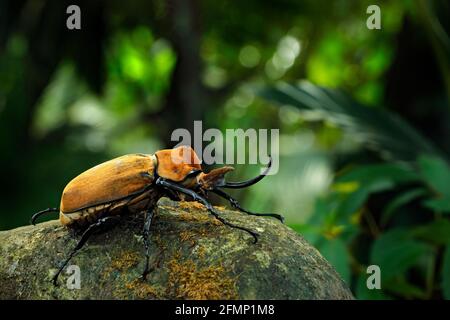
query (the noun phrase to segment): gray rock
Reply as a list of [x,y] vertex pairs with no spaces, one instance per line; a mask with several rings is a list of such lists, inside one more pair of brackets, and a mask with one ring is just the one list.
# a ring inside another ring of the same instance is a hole
[[247,233],[223,225],[206,212],[203,206],[195,202],[173,202],[163,198],[158,202],[157,213],[151,232],[152,254],[151,259],[157,266],[144,283],[140,278],[144,265],[144,251],[141,233],[143,222],[143,216],[125,217],[123,223],[107,232],[92,236],[86,245],[72,260],[70,264],[79,266],[81,277],[81,289],[69,289],[66,283],[70,276],[64,270],[59,279],[59,286],[55,287],[50,280],[58,265],[76,244],[79,236],[70,232],[57,221],[52,221],[0,232],[0,299],[353,299],[351,292],[336,272],[324,258],[298,234],[275,219],[249,216],[239,212],[218,208],[222,216],[229,221],[260,233],[259,242],[255,245]]

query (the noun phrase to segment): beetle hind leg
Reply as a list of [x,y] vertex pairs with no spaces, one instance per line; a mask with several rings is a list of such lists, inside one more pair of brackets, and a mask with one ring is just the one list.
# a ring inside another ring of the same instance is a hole
[[155,268],[150,268],[149,264],[150,252],[150,243],[149,239],[150,233],[150,228],[153,220],[154,212],[154,208],[152,207],[146,211],[144,226],[143,233],[143,237],[145,249],[145,267],[142,276],[142,280],[146,280],[147,275]]
[[110,226],[115,225],[119,218],[118,216],[110,216],[98,220],[97,222],[90,225],[84,232],[81,238],[77,244],[72,250],[69,255],[60,266],[58,270],[52,279],[53,284],[57,286],[57,280],[60,274],[72,258],[84,245],[90,237],[93,234],[107,227],[112,227]]

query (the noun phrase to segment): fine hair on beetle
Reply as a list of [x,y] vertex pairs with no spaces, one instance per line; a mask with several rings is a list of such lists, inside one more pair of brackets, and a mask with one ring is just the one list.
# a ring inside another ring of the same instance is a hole
[[273,217],[283,222],[284,218],[280,215],[275,213],[254,213],[241,207],[237,201],[222,189],[239,189],[251,186],[264,178],[271,168],[271,160],[263,173],[249,180],[240,182],[227,182],[224,176],[234,168],[225,166],[204,172],[201,166],[201,162],[192,148],[187,146],[181,146],[176,148],[160,150],[152,154],[129,154],[107,161],[87,170],[71,180],[63,190],[59,207],[49,208],[36,213],[30,218],[33,225],[39,216],[53,212],[59,212],[59,219],[62,225],[72,230],[82,230],[82,235],[77,244],[69,253],[67,257],[60,265],[52,280],[56,286],[59,275],[71,259],[84,245],[92,234],[100,232],[120,223],[120,217],[127,214],[136,214],[145,213],[143,229],[143,236],[145,251],[145,265],[142,276],[143,280],[156,266],[149,264],[150,250],[150,244],[149,237],[156,204],[161,197],[165,196],[177,201],[186,199],[202,203],[213,217],[226,226],[244,231],[253,238],[253,243],[257,243],[259,234],[243,226],[239,226],[229,222],[219,215],[208,199],[208,195],[212,193],[227,200],[232,207],[248,215]]

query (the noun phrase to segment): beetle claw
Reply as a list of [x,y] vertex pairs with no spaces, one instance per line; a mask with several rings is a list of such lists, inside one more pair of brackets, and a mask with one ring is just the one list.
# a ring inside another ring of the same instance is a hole
[[252,233],[253,239],[254,237],[253,244],[256,244],[258,241],[258,237],[261,236],[257,233]]
[[285,220],[284,216],[280,215],[277,215],[276,219],[277,217],[278,221],[279,219],[281,223],[284,224]]
[[140,278],[142,282],[143,281],[146,281],[147,279],[148,274],[154,271],[155,269],[155,267],[154,267],[147,269],[147,268],[145,269]]
[[57,280],[57,279],[55,276],[54,279],[53,277],[51,281],[55,287],[58,287],[59,286]]

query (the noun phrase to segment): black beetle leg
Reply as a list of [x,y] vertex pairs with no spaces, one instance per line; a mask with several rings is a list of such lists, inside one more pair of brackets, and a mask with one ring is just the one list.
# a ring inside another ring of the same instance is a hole
[[199,201],[204,204],[207,209],[216,219],[220,221],[225,225],[230,226],[228,227],[239,229],[245,231],[251,235],[254,239],[254,243],[256,244],[258,239],[258,234],[246,228],[238,226],[226,221],[221,217],[219,215],[215,210],[211,204],[204,198],[199,195],[195,192],[189,189],[183,187],[175,183],[165,180],[161,178],[158,178],[155,184],[178,191],[192,197],[194,201]]
[[215,188],[211,190],[212,192],[225,199],[229,201],[232,207],[237,209],[240,211],[245,213],[249,215],[260,216],[268,216],[273,217],[279,220],[283,223],[284,223],[284,218],[282,215],[274,213],[254,213],[245,209],[241,207],[238,201],[222,190]]
[[58,208],[47,208],[47,209],[40,211],[32,215],[31,219],[30,220],[30,224],[35,225],[35,222],[37,218],[44,214],[52,212],[58,212],[61,210]]
[[57,285],[57,279],[60,274],[65,267],[71,259],[84,245],[90,237],[94,233],[99,231],[108,226],[112,226],[112,222],[117,222],[120,218],[117,216],[111,216],[100,219],[95,223],[91,224],[84,232],[81,238],[75,247],[70,253],[66,259],[60,266],[57,272],[52,279],[54,285]]
[[170,199],[174,201],[180,201],[180,198],[176,192],[170,189],[164,189],[166,190],[166,194],[169,198]]
[[144,226],[143,233],[143,237],[145,249],[146,250],[145,255],[146,259],[145,266],[142,276],[143,280],[145,280],[149,272],[153,270],[153,268],[150,270],[149,266],[150,248],[149,238],[150,230],[154,214],[154,208],[152,207],[146,211]]

